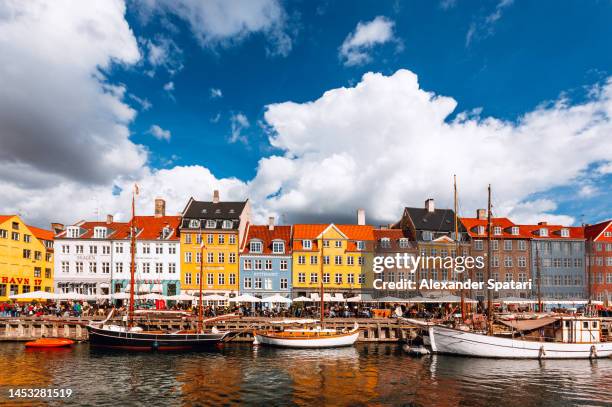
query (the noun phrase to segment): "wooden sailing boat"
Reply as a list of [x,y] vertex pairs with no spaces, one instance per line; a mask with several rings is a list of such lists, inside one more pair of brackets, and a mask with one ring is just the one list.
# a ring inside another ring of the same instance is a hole
[[[612,338],[604,338],[601,329],[601,319],[570,316],[555,316],[526,320],[498,321],[512,330],[503,332],[493,333],[493,319],[491,290],[487,288],[487,328],[485,333],[453,328],[438,324],[431,324],[411,319],[406,321],[424,328],[428,335],[427,342],[434,353],[452,354],[466,356],[499,358],[540,359],[571,359],[604,358],[612,356]],[[489,280],[492,261],[491,256],[491,188],[489,184],[488,193],[487,238],[488,242],[487,280]],[[537,299],[541,308],[541,298]]]
[[224,340],[231,332],[221,332],[214,328],[207,333],[204,329],[204,324],[232,317],[222,316],[204,321],[202,310],[202,290],[203,256],[201,256],[200,269],[200,297],[198,323],[198,329],[194,331],[182,331],[144,330],[135,324],[134,315],[135,267],[136,237],[137,231],[135,223],[135,197],[138,193],[138,188],[135,184],[132,200],[132,217],[130,223],[130,237],[131,257],[130,276],[131,286],[126,326],[107,324],[112,316],[113,312],[101,323],[90,322],[86,327],[89,335],[89,341],[92,346],[142,351],[196,350],[209,348]]
[[357,341],[359,334],[359,327],[356,322],[352,329],[348,329],[341,331],[334,329],[326,329],[324,326],[324,315],[325,311],[324,300],[323,266],[324,262],[324,239],[321,234],[320,283],[320,324],[309,328],[286,329],[279,331],[255,331],[254,334],[255,339],[254,344],[258,344],[281,347],[292,348],[330,348],[348,346],[352,346]]

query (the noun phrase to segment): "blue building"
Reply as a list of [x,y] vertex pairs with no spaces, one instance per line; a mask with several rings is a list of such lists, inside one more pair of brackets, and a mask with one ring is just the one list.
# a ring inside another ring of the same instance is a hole
[[580,227],[567,227],[555,225],[549,225],[545,222],[541,222],[537,225],[523,226],[528,232],[532,240],[531,254],[532,276],[534,284],[533,293],[537,294],[538,259],[541,278],[541,291],[543,299],[585,299],[587,295],[587,281],[585,265],[585,247],[584,230]]
[[290,240],[291,236],[291,226],[274,226],[274,219],[270,218],[269,225],[249,225],[241,252],[240,259],[240,290],[241,294],[247,293],[262,298],[276,294],[290,298],[292,287],[292,264]]

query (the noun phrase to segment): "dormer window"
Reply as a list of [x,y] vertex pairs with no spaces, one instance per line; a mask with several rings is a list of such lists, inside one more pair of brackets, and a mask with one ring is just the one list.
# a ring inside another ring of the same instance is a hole
[[79,236],[79,227],[68,227],[67,230],[67,234],[69,238],[78,238]]
[[262,242],[260,241],[254,241],[250,242],[250,252],[253,253],[262,253],[263,247]]
[[102,239],[106,238],[107,234],[107,228],[105,227],[95,227],[94,230],[94,238],[101,239]]
[[539,236],[543,236],[544,237],[548,236],[548,229],[546,228],[540,228],[539,231]]
[[424,241],[431,241],[432,239],[432,232],[430,231],[423,231],[422,236]]
[[313,249],[312,248],[312,241],[310,240],[303,240],[303,248],[307,250]]
[[222,226],[223,229],[231,229],[233,225],[233,222],[229,220],[224,220]]
[[285,250],[285,247],[284,242],[280,241],[274,241],[272,245],[274,255],[275,254],[283,254]]
[[565,228],[564,228],[560,230],[561,234],[561,237],[568,237],[570,236],[569,229]]
[[385,248],[389,248],[390,246],[390,239],[388,238],[382,238],[381,241],[381,247]]
[[206,228],[211,229],[217,228],[216,227],[216,221],[214,220],[207,220],[206,223]]
[[356,244],[358,250],[364,250],[365,248],[365,242],[361,241],[357,241]]
[[220,209],[216,209],[215,212],[215,214],[220,214],[221,212],[221,210]]
[[200,226],[200,221],[196,219],[193,219],[189,221],[189,228],[199,228]]
[[493,231],[494,231],[495,236],[496,235],[501,235],[502,233],[502,228],[498,226],[495,226]]
[[234,209],[230,209],[229,212],[230,214],[234,214],[235,212],[235,210]]
[[409,240],[406,238],[401,238],[399,241],[399,247],[402,248],[407,248],[409,245]]
[[202,209],[201,213],[206,214],[207,213],[207,209],[205,208],[203,209]]
[[513,226],[511,229],[511,230],[512,235],[516,235],[515,236],[519,235],[519,227],[517,226]]
[[167,239],[169,236],[171,232],[171,229],[167,226],[162,229],[162,239]]
[[485,227],[483,226],[478,226],[477,229],[477,234],[480,235],[484,235],[485,233]]

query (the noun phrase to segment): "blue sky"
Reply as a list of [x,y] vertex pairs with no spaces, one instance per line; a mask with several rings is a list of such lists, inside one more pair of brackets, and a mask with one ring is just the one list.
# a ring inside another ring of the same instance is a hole
[[[265,117],[270,105],[292,108],[284,102],[294,102],[304,110],[331,89],[356,87],[368,71],[390,78],[401,68],[418,76],[419,90],[454,99],[457,105],[443,120],[450,124],[466,111],[483,130],[488,117],[518,128],[522,117],[562,102],[571,107],[597,99],[592,87],[605,86],[612,68],[612,3],[608,1],[387,1],[260,1],[278,14],[254,28],[236,17],[246,28],[227,32],[206,17],[206,6],[193,6],[198,2],[157,0],[117,2],[121,19],[132,32],[122,32],[130,46],[121,45],[106,54],[107,62],[90,62],[105,74],[98,84],[120,85],[125,93],[117,99],[136,111],[131,119],[111,119],[128,128],[130,148],[144,148],[133,167],[120,169],[100,181],[78,180],[90,188],[101,188],[97,200],[107,202],[108,210],[120,210],[111,197],[113,188],[152,173],[195,165],[209,171],[213,178],[200,195],[205,199],[209,189],[234,178],[240,181],[227,187],[227,197],[254,196],[258,214],[271,211],[301,220],[309,210],[305,199],[289,199],[305,184],[283,180],[274,188],[268,188],[260,160],[272,157],[298,157],[291,165],[302,165],[299,154],[285,138],[279,123],[293,122],[293,111],[276,118]],[[503,185],[498,198],[499,212],[531,221],[542,214],[566,222],[595,221],[611,216],[612,180],[610,144],[566,174],[530,184],[528,174],[521,174],[514,193]],[[406,184],[415,186],[407,195],[392,196],[393,207],[380,207],[372,201],[363,203],[376,220],[385,221],[404,204],[418,204],[429,195],[440,196],[443,204],[450,203],[443,179],[424,187],[417,177]],[[391,31],[387,38],[358,49],[367,59],[351,65],[339,52],[343,42],[378,17]],[[464,192],[473,195],[492,181],[496,192],[504,178],[485,179],[472,171],[458,169]],[[333,215],[351,213],[364,199],[360,192],[328,209]],[[549,135],[539,147],[542,154],[558,154]],[[377,137],[375,130],[360,135],[357,127],[353,139],[355,144]],[[467,215],[483,201],[470,196],[463,198]],[[165,45],[167,52],[154,62],[151,46]],[[236,3],[219,6],[225,14],[236,13],[243,5]],[[5,206],[4,210],[21,210],[33,215],[35,207],[23,208],[17,203]],[[332,147],[318,160],[345,153],[341,147]],[[180,200],[191,191],[168,189],[170,195]],[[122,56],[121,47],[137,46],[138,52]],[[350,156],[361,166],[367,166],[361,153]],[[420,139],[415,136],[408,145],[417,151]],[[272,146],[269,137],[279,134],[282,141]],[[438,176],[451,179],[452,168]],[[82,216],[90,216],[92,209],[87,205]],[[152,126],[157,126],[159,136],[154,138]],[[67,183],[77,181],[63,173]],[[371,194],[388,194],[388,188]],[[530,171],[519,166],[511,171]],[[601,132],[609,127],[608,117]],[[287,137],[296,137],[290,128]]]

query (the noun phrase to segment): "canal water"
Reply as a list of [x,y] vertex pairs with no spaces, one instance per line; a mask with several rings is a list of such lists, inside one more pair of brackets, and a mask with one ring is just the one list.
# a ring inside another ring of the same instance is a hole
[[[331,350],[291,350],[256,347],[245,344],[229,344],[218,350],[205,353],[186,353],[173,354],[153,353],[131,354],[93,349],[87,344],[78,344],[70,349],[26,351],[20,343],[0,343],[0,405],[95,405],[108,406],[237,405],[287,405],[310,406],[336,405],[487,406],[528,406],[612,405],[612,360],[541,361],[493,360],[443,356],[415,358],[408,356],[396,345],[359,345],[355,347]],[[25,388],[72,389],[72,397],[47,401],[9,399],[9,390]]]

